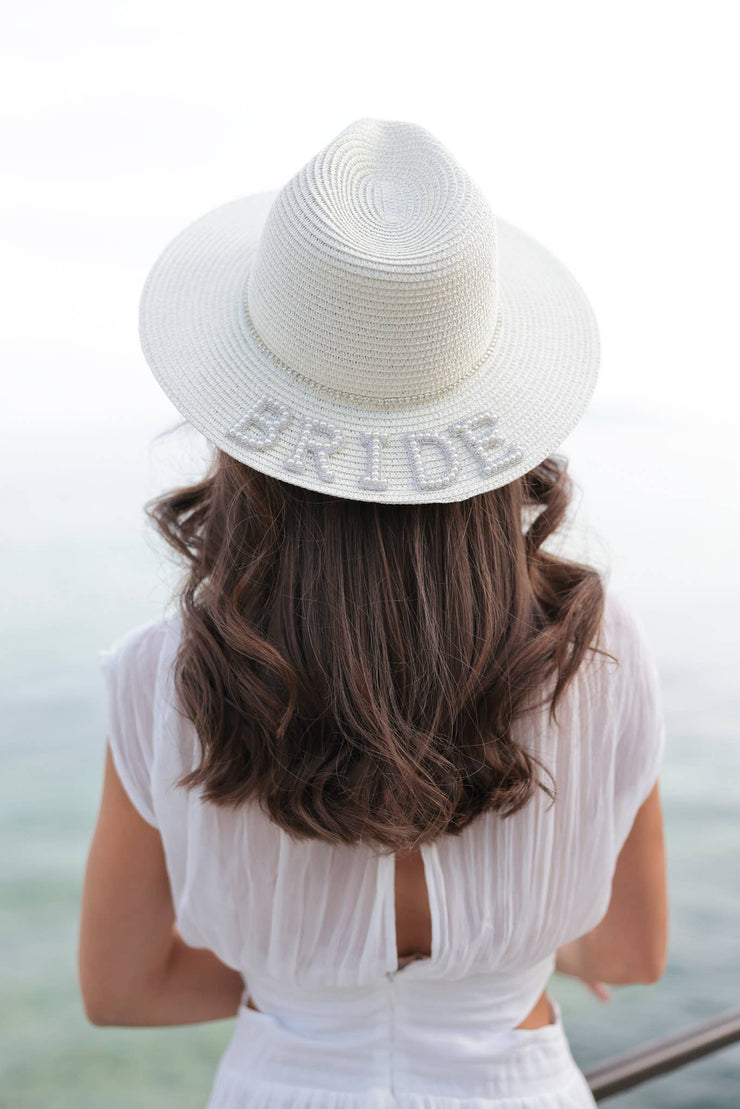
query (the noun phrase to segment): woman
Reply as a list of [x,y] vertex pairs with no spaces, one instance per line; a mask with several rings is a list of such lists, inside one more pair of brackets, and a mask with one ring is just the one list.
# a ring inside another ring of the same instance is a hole
[[654,982],[664,972],[667,937],[665,862],[658,778],[665,741],[658,674],[641,625],[594,569],[544,549],[565,519],[572,489],[565,459],[553,453],[586,409],[597,377],[598,335],[588,300],[567,270],[535,241],[494,215],[479,188],[440,142],[414,123],[363,119],[346,128],[280,190],[224,204],[185,229],[162,253],[143,287],[140,317],[143,350],[162,388],[215,449],[204,480],[153,500],[147,512],[186,567],[177,608],[162,618],[131,629],[101,656],[109,694],[109,733],[102,801],[86,872],[79,949],[81,987],[88,1018],[96,1024],[159,1025],[238,1017],[212,1089],[208,1109],[262,1106],[311,1109],[550,1109],[595,1103],[570,1052],[558,1004],[546,992],[552,970],[580,977],[602,998],[608,983]]

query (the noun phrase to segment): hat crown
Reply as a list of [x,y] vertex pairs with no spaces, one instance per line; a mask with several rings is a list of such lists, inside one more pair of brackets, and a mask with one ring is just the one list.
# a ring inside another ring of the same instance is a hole
[[437,395],[465,379],[482,361],[496,333],[499,305],[496,221],[485,195],[444,146],[424,128],[408,122],[361,119],[350,125],[291,178],[275,197],[261,232],[248,281],[245,306],[249,320],[261,343],[275,358],[315,384],[352,397],[378,401]]

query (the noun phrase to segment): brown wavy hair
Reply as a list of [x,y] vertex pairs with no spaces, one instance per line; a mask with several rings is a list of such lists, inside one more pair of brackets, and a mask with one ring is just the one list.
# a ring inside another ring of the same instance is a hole
[[[308,490],[258,472],[216,448],[204,479],[147,501],[145,512],[186,568],[177,592],[184,628],[173,669],[179,710],[192,722],[200,743],[200,763],[177,783],[184,788],[202,787],[203,800],[236,807],[253,797],[290,836],[354,845],[359,839],[400,854],[445,834],[457,835],[485,809],[506,817],[522,808],[539,787],[555,802],[556,790],[551,773],[510,735],[514,720],[549,703],[551,717],[588,649],[607,654],[594,645],[603,615],[604,585],[596,569],[542,549],[565,519],[573,491],[566,458],[555,455],[506,485],[459,502],[396,505],[353,500]],[[552,788],[536,774],[539,767],[551,779]]]

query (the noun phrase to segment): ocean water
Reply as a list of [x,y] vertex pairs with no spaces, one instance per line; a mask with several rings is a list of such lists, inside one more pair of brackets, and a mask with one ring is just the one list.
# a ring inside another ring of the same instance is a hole
[[[0,916],[3,1003],[0,1007],[0,1105],[37,1109],[203,1107],[232,1022],[169,1029],[98,1029],[86,1023],[78,991],[76,958],[81,884],[101,786],[105,735],[105,705],[96,654],[129,626],[159,614],[176,581],[176,572],[145,527],[140,505],[155,491],[196,473],[203,458],[197,437],[152,441],[150,427],[95,435],[88,429],[73,452],[64,436],[50,433],[28,448],[8,434],[3,445],[18,477],[4,493],[6,509],[0,563],[5,590],[0,686],[2,709],[2,898]],[[662,684],[669,737],[662,783],[669,862],[671,937],[667,974],[653,986],[612,987],[612,1002],[601,1004],[578,983],[554,975],[549,988],[560,1001],[574,1056],[584,1067],[737,1006],[740,982],[740,741],[738,536],[733,428],[728,424],[696,425],[692,413],[659,414],[597,407],[562,447],[577,485],[573,515],[560,541],[564,549],[609,570],[611,581],[630,598],[651,636]],[[740,1046],[736,1045],[609,1102],[615,1106],[684,1109],[730,1109],[740,1104]]]

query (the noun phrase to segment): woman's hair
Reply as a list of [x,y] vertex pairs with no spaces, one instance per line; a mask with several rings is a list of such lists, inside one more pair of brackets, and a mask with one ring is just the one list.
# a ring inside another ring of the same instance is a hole
[[200,763],[177,784],[202,788],[203,800],[234,807],[255,797],[272,820],[291,835],[353,845],[361,840],[401,854],[446,833],[457,835],[485,809],[507,816],[523,807],[539,787],[554,801],[557,793],[535,775],[544,765],[512,738],[514,720],[548,704],[551,717],[587,650],[594,650],[604,606],[604,587],[596,569],[543,550],[543,543],[563,522],[573,493],[566,460],[553,455],[518,480],[460,502],[388,504],[346,499],[298,487],[258,472],[218,449],[204,479],[147,501],[145,512],[185,564],[184,579],[177,590],[184,629],[173,669],[179,710],[192,722],[200,742]]

